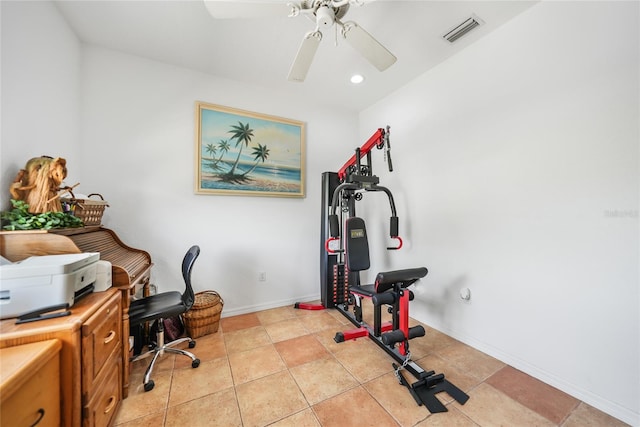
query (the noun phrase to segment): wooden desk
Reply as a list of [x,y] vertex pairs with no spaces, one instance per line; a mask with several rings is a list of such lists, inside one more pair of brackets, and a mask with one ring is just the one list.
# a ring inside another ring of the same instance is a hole
[[[89,252],[100,252],[100,259],[112,262],[112,275],[113,287],[121,291],[122,323],[122,344],[123,360],[128,360],[129,354],[129,339],[130,327],[128,314],[130,303],[130,298],[141,288],[144,296],[149,296],[151,269],[153,265],[150,255],[146,251],[129,247],[121,241],[114,231],[99,226],[64,229],[15,231],[0,231],[0,254],[12,262],[20,261],[30,256],[50,255]],[[128,396],[129,382],[129,366],[126,362],[122,374],[122,395],[124,399]]]
[[122,372],[124,364],[122,347],[122,317],[120,292],[115,289],[89,294],[73,305],[69,316],[16,325],[15,319],[7,319],[0,321],[0,349],[31,343],[54,339],[60,340],[62,344],[60,355],[61,425],[70,427],[87,426],[108,426],[112,421],[122,399]]

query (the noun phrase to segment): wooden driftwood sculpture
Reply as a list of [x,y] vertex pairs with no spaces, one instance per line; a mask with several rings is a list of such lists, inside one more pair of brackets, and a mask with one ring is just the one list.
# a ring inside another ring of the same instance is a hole
[[66,160],[60,157],[54,158],[46,156],[29,159],[24,169],[19,171],[10,187],[10,192],[14,200],[21,200],[25,202],[29,205],[29,212],[33,213],[56,212],[62,211],[59,195],[60,187],[67,175]]

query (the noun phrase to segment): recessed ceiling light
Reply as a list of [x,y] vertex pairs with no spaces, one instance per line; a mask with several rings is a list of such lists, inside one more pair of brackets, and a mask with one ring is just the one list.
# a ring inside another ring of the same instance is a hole
[[359,84],[363,82],[365,77],[359,74],[353,74],[350,79],[351,83],[355,84]]

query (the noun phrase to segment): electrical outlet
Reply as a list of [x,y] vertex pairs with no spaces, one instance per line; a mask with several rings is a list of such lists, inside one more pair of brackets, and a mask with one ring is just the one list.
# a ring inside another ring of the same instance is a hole
[[265,282],[266,280],[266,272],[259,272],[258,275],[258,281]]

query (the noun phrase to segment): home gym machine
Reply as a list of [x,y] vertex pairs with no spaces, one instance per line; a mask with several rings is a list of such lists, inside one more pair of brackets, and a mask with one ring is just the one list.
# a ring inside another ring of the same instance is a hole
[[[360,272],[370,268],[368,237],[364,220],[356,215],[355,204],[368,192],[384,192],[387,196],[391,211],[389,236],[397,242],[396,246],[387,247],[388,251],[401,249],[403,243],[398,233],[398,219],[392,192],[379,184],[379,178],[372,173],[372,148],[384,149],[389,171],[393,171],[390,153],[389,127],[378,129],[337,172],[325,172],[322,176],[322,206],[320,264],[321,288],[321,305],[301,303],[296,303],[295,308],[314,310],[334,307],[357,327],[348,331],[338,332],[334,339],[338,343],[361,337],[368,337],[396,360],[392,365],[399,383],[406,386],[418,405],[424,405],[431,412],[447,412],[446,407],[434,396],[443,390],[462,405],[469,399],[468,395],[445,379],[444,374],[437,374],[433,371],[426,371],[411,360],[409,341],[425,335],[425,329],[420,325],[409,327],[409,301],[413,300],[414,294],[408,287],[428,274],[427,268],[423,267],[383,272],[378,273],[373,284],[360,284]],[[362,300],[370,300],[373,306],[373,327],[363,320]],[[382,310],[384,306],[391,316],[391,321],[382,323]],[[403,374],[406,369],[418,380],[411,384]]]

